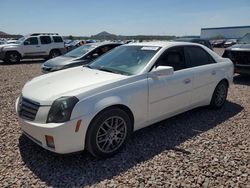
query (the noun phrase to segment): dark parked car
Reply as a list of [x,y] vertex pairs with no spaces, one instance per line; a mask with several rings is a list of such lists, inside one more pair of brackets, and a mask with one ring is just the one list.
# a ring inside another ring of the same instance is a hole
[[88,64],[94,60],[98,57],[116,47],[122,44],[120,43],[103,42],[99,43],[91,43],[83,45],[63,55],[49,60],[45,62],[42,66],[42,71],[45,72],[51,72],[63,69],[79,66],[83,65]]
[[71,40],[73,41],[68,41],[65,45],[67,52],[68,52],[80,46],[79,44],[80,40]]
[[226,48],[227,48],[237,43],[237,39],[228,39],[224,42],[223,47]]
[[225,40],[215,40],[212,42],[212,46],[215,48],[223,48],[224,46]]
[[234,45],[226,49],[225,50],[223,56],[223,57],[230,58],[234,64],[236,73],[245,74],[249,74],[250,76],[250,33],[248,33],[242,38]]
[[210,42],[208,41],[210,40],[199,38],[178,38],[173,41],[188,42],[198,43],[203,45],[207,47],[212,50],[213,50],[213,48]]

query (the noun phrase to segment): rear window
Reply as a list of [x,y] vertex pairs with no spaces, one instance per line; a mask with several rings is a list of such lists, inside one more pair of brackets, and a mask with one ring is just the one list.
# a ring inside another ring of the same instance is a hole
[[209,54],[207,54],[207,52],[201,48],[196,46],[188,46],[184,48],[186,49],[185,50],[190,60],[190,66],[193,67],[209,64],[214,63],[214,62],[211,58]]
[[53,40],[56,44],[57,43],[63,42],[62,37],[58,36],[53,36]]
[[40,36],[41,44],[50,44],[52,42],[50,36]]

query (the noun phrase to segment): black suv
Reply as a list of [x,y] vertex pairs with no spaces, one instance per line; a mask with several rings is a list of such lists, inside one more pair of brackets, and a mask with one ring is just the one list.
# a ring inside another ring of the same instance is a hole
[[203,45],[207,47],[212,50],[213,50],[213,48],[210,42],[208,41],[210,40],[199,38],[176,38],[178,39],[174,39],[174,41],[181,42],[189,42],[198,43]]
[[244,37],[239,40],[238,40],[237,44],[234,45],[226,49],[225,49],[224,53],[222,57],[229,58],[231,59],[234,64],[236,74],[237,73],[242,74],[246,74],[250,75],[250,33],[247,33]]

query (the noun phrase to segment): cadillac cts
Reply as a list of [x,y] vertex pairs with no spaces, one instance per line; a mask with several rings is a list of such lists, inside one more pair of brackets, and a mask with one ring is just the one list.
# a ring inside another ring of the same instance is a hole
[[120,46],[97,59],[89,65],[56,72],[37,77],[26,83],[16,103],[16,109],[23,134],[44,148],[57,153],[69,153],[86,149],[93,155],[97,157],[108,157],[120,150],[132,132],[164,119],[200,106],[209,105],[214,108],[221,108],[225,102],[229,85],[232,81],[233,73],[233,64],[229,59],[223,58],[204,46],[198,44],[181,42],[149,42],[147,43],[137,43]]

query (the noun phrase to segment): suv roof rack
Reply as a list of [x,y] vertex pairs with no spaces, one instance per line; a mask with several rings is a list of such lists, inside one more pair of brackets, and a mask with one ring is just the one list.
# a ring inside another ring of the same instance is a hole
[[57,33],[32,33],[34,34],[30,34],[30,36],[34,36],[43,35],[60,35]]

